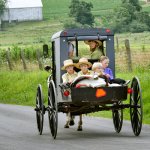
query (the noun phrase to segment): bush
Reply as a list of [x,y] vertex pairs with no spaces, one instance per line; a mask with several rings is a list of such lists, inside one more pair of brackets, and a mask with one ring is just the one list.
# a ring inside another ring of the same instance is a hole
[[6,62],[6,51],[4,49],[0,49],[0,61],[1,65],[5,60]]
[[135,21],[133,21],[130,25],[130,32],[135,33],[139,33],[144,31],[148,31],[149,29],[147,25],[146,24]]
[[11,54],[12,58],[14,61],[18,61],[20,58],[20,52],[21,48],[17,45],[13,45],[10,51],[11,51]]
[[82,25],[81,24],[71,20],[67,21],[66,22],[64,25],[64,28],[80,28]]
[[[17,45],[11,45],[13,46],[9,48],[10,54],[11,59],[16,62],[18,62],[20,59],[20,53],[22,49],[24,51],[24,55],[26,60],[33,61],[37,59],[36,53],[37,49],[40,50],[40,57],[43,57],[43,52],[41,51],[43,51],[42,47],[33,46],[29,46],[21,47]],[[4,49],[0,49],[0,62],[1,64],[6,61],[6,50]]]

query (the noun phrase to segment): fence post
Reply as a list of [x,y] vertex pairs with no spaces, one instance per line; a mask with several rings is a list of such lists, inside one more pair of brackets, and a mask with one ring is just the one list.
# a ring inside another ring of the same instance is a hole
[[119,50],[119,46],[118,37],[116,37],[116,46],[118,52]]
[[43,46],[43,54],[44,58],[47,58],[48,56],[48,46],[49,45],[45,44]]
[[20,56],[22,61],[24,70],[27,70],[27,67],[24,54],[24,50],[21,50],[20,52]]
[[36,54],[37,60],[39,65],[39,69],[42,70],[43,70],[42,60],[41,62],[40,57],[41,57],[39,49],[37,49]]
[[128,39],[125,40],[125,45],[127,54],[127,58],[128,68],[129,71],[132,71],[132,64],[131,55],[130,44]]
[[0,18],[0,31],[2,30],[1,27],[2,29],[2,24],[1,17]]
[[13,70],[13,66],[11,61],[10,52],[10,48],[8,48],[8,50],[6,52],[6,59],[8,63],[9,69],[12,70]]

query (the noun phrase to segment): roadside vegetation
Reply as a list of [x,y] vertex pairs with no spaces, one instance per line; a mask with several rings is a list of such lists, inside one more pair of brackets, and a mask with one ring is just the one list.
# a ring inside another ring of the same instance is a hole
[[5,5],[7,1],[8,0],[0,0],[0,16],[1,16],[4,10],[6,5]]

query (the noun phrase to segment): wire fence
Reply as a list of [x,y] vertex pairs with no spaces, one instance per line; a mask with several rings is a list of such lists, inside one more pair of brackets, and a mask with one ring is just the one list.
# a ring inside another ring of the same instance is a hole
[[[37,69],[43,70],[45,65],[51,65],[51,59],[49,55],[46,59],[43,55],[43,50],[39,49],[34,50],[34,55],[31,55],[29,52],[31,51],[26,51],[22,49],[17,49],[14,53],[14,50],[12,54],[10,47],[6,50],[2,52],[4,53],[0,53],[0,70],[21,70],[30,71],[39,70]],[[116,49],[115,54],[115,66],[117,71],[131,71],[138,68],[149,69],[150,69],[150,50],[139,51],[133,50],[130,47],[129,41],[127,39],[125,42],[125,47],[120,49]]]

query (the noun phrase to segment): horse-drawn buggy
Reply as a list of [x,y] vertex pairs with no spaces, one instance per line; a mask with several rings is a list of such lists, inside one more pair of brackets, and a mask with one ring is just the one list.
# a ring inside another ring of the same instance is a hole
[[[112,31],[108,29],[100,28],[92,28],[90,29],[69,29],[55,33],[51,38],[52,44],[52,57],[51,55],[52,63],[51,69],[52,74],[48,78],[47,82],[48,86],[48,101],[47,106],[44,105],[42,87],[39,83],[37,90],[36,99],[36,111],[37,127],[40,135],[42,134],[43,128],[44,115],[46,111],[48,112],[49,124],[52,136],[55,139],[57,135],[58,121],[58,112],[68,113],[72,116],[77,116],[94,112],[109,110],[112,111],[112,117],[114,125],[115,130],[118,134],[121,130],[123,122],[123,109],[128,108],[130,109],[131,124],[134,133],[137,137],[140,134],[142,126],[142,114],[143,116],[142,107],[142,100],[140,84],[138,78],[134,77],[131,82],[131,87],[128,87],[128,84],[122,84],[118,86],[101,86],[91,87],[87,86],[81,87],[76,85],[82,78],[76,80],[66,88],[62,88],[62,76],[64,72],[61,68],[63,65],[64,60],[68,59],[68,43],[73,41],[75,45],[74,49],[75,49],[74,53],[75,57],[71,59],[76,63],[78,61],[78,57],[82,48],[80,45],[82,45],[83,41],[90,40],[98,40],[102,42],[102,50],[104,54],[110,59],[110,64],[109,66],[113,72],[115,78],[115,62],[114,39],[114,35]],[[88,60],[92,63],[99,60],[93,59]],[[127,99],[129,93],[130,96],[129,103],[125,102]],[[69,87],[69,92],[67,91]]]

